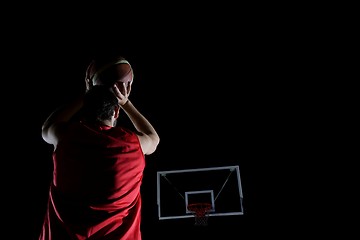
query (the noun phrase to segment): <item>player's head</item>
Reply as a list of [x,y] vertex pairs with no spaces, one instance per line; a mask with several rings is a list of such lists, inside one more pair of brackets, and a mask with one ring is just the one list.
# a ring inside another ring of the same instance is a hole
[[104,85],[95,85],[88,91],[86,93],[84,97],[84,104],[82,110],[83,115],[84,119],[88,122],[97,123],[102,123],[107,122],[112,120],[115,115],[117,119],[117,116],[119,109],[118,99],[116,97],[112,89]]

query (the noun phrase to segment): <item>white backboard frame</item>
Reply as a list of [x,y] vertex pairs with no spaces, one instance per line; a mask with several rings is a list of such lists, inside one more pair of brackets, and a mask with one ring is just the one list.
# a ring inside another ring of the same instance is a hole
[[[215,167],[201,168],[183,169],[179,170],[157,171],[157,196],[158,216],[159,220],[173,219],[188,218],[194,217],[194,214],[187,214],[168,216],[163,216],[161,210],[161,189],[160,184],[161,178],[169,174],[176,173],[202,172],[207,171],[213,171],[224,170],[235,171],[237,182],[237,190],[240,197],[238,204],[242,207],[237,211],[227,212],[223,212],[217,213],[215,208],[214,201],[214,195],[213,190],[203,189],[198,191],[188,192],[185,193],[186,197],[185,196],[186,205],[187,207],[187,197],[189,193],[197,193],[195,192],[201,193],[208,192],[212,194],[212,208],[208,216],[217,216],[240,215],[244,215],[243,204],[243,196],[241,180],[240,174],[240,170],[238,165],[234,166],[227,166]],[[185,210],[185,213],[189,213],[189,211]]]

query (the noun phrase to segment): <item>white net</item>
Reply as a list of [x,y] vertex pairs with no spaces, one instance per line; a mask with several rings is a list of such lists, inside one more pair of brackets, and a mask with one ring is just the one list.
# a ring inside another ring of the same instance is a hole
[[195,221],[194,225],[197,226],[207,226],[208,224],[209,212],[211,208],[211,204],[207,203],[194,203],[188,205],[188,210],[192,212],[194,215]]

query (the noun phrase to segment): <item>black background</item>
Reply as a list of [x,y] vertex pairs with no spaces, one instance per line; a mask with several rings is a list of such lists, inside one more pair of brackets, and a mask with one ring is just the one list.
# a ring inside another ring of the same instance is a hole
[[[227,239],[252,239],[256,235],[265,233],[278,237],[284,235],[283,228],[291,229],[300,227],[299,235],[314,227],[296,224],[298,216],[310,218],[304,206],[308,200],[303,193],[299,181],[291,182],[302,167],[301,163],[313,145],[302,141],[312,116],[301,114],[304,110],[302,105],[312,93],[307,91],[299,98],[300,92],[309,85],[302,79],[313,65],[303,59],[313,42],[307,35],[299,34],[302,30],[297,21],[289,22],[290,16],[284,15],[280,18],[266,11],[266,6],[251,8],[235,8],[231,6],[219,6],[178,9],[174,5],[165,11],[151,11],[132,9],[130,14],[126,6],[76,9],[66,6],[56,6],[43,11],[26,11],[25,5],[9,21],[3,32],[4,71],[3,88],[5,123],[7,159],[10,167],[10,180],[6,179],[8,194],[9,225],[14,228],[14,236],[25,234],[24,239],[36,239],[45,211],[52,166],[51,158],[52,148],[41,139],[41,125],[54,108],[71,99],[83,90],[85,71],[94,53],[98,51],[120,51],[133,67],[135,77],[130,99],[158,130],[161,142],[155,154],[148,156],[143,185],[143,239],[171,239],[175,236],[188,239],[205,239],[215,235],[223,236]],[[199,167],[228,166],[239,164],[243,187],[245,215],[210,219],[211,227],[195,228],[190,220],[159,221],[157,217],[156,194],[156,172],[162,170],[181,169]]]

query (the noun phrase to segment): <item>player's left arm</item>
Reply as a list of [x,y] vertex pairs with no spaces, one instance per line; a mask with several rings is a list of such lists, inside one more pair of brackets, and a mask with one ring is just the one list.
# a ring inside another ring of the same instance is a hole
[[57,143],[61,137],[62,129],[65,127],[66,123],[70,121],[79,111],[83,105],[83,94],[81,96],[70,102],[58,108],[51,113],[45,121],[42,126],[42,137],[47,143],[52,144],[56,147]]

